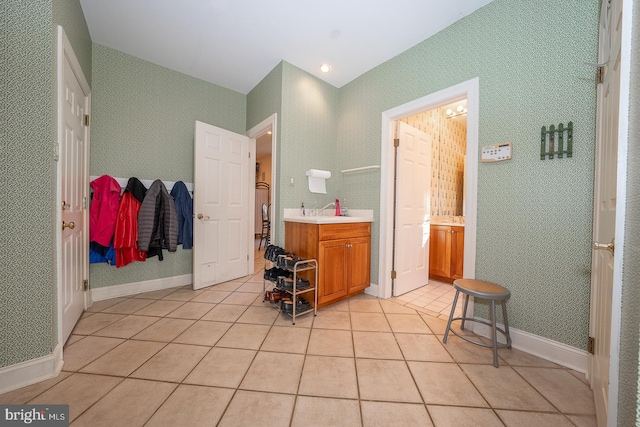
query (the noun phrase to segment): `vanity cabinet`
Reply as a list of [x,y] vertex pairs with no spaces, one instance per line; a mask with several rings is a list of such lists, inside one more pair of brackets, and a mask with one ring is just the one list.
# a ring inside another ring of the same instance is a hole
[[362,292],[370,285],[371,235],[371,223],[314,224],[285,221],[285,247],[299,256],[306,258],[313,258],[318,260],[318,284],[317,288],[318,308]]
[[463,277],[464,247],[464,227],[457,226],[431,225],[430,230],[429,269],[429,277],[435,280],[451,283],[455,280]]

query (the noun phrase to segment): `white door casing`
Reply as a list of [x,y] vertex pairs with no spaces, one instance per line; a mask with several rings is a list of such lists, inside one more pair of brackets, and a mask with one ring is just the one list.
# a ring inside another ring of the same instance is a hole
[[[621,0],[611,1],[602,1],[600,21],[599,55],[598,62],[605,63],[603,81],[597,88],[596,159],[594,190],[593,239],[595,243],[606,244],[612,242],[616,232],[618,136],[620,93],[621,28],[622,4]],[[594,250],[592,260],[590,324],[590,336],[595,339],[594,354],[589,356],[589,378],[594,395],[598,425],[603,426],[607,425],[607,411],[618,409],[609,407],[610,367],[611,348],[614,270],[614,252],[600,246],[601,250]]]
[[253,249],[252,219],[254,200],[255,174],[252,165],[255,155],[255,141],[244,136],[197,121],[195,125],[194,170],[194,221],[193,289],[198,289],[244,276],[250,273],[249,248]]
[[60,326],[59,336],[60,344],[64,344],[71,333],[85,307],[85,293],[83,283],[88,273],[88,149],[89,126],[85,124],[85,115],[89,115],[89,87],[62,27],[58,29],[58,115],[59,179],[58,184],[59,230],[58,278],[59,282],[58,302]]
[[430,200],[431,184],[431,155],[432,141],[429,135],[402,122],[398,122],[397,135],[399,142],[396,152],[396,211],[394,268],[396,275],[394,283],[394,296],[398,296],[427,284],[429,275]]

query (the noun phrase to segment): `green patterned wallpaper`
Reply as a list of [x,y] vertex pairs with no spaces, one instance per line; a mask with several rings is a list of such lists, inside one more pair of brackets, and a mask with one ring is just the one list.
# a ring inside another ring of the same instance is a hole
[[[337,153],[337,169],[380,163],[381,112],[475,77],[480,80],[480,145],[509,141],[513,143],[514,160],[495,164],[479,164],[478,179],[477,278],[501,283],[513,292],[509,304],[510,322],[513,327],[576,347],[584,349],[588,330],[595,111],[594,71],[581,63],[586,60],[595,60],[597,43],[598,2],[543,0],[534,2],[496,0],[457,23],[365,74],[342,88]],[[541,126],[570,121],[576,126],[573,158],[540,162],[538,139]],[[376,224],[379,220],[379,196],[380,174],[354,175],[344,178],[344,198],[356,200],[360,208],[374,209]],[[372,262],[372,282],[377,283],[379,228],[374,226]],[[563,55],[549,64],[549,54]],[[567,9],[572,11],[570,20],[566,18]]]
[[[57,25],[62,25],[82,69],[85,77],[90,85],[92,80],[92,60],[91,55],[92,47],[92,43],[89,32],[79,0],[53,0],[52,4],[53,8],[53,22]],[[54,35],[57,41],[57,28],[54,27]]]
[[[136,177],[143,179],[193,182],[193,146],[195,121],[199,120],[238,133],[244,133],[246,125],[246,96],[241,94],[168,69],[98,44],[93,44],[93,63],[91,148],[90,175],[95,176],[106,174],[116,177]],[[91,264],[90,269],[90,284],[92,288],[156,279],[192,273],[192,252],[179,248],[177,253],[166,255],[161,263],[154,257],[143,263],[134,263],[118,269],[106,264]]]

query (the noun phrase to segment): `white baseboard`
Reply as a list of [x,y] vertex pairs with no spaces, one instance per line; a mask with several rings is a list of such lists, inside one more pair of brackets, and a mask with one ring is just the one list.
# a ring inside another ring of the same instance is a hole
[[192,284],[192,274],[186,274],[184,275],[131,283],[97,288],[91,290],[91,298],[93,302],[119,297],[133,295],[140,293],[155,291],[170,288]]
[[63,364],[62,357],[62,347],[58,344],[51,354],[41,357],[16,364],[0,368],[0,394],[5,393],[46,380],[56,377],[60,373]]
[[379,286],[376,284],[370,284],[370,286],[366,288],[365,289],[364,293],[375,297],[379,297],[378,293],[379,291]]
[[[510,327],[510,334],[512,341],[512,347],[525,352],[582,373],[586,373],[588,368],[588,353],[583,350],[517,329]],[[489,326],[478,323],[473,323],[473,331],[478,335],[489,338],[491,337],[491,330]],[[498,333],[498,342],[506,342],[499,331]],[[504,329],[504,325],[498,323],[497,326]]]

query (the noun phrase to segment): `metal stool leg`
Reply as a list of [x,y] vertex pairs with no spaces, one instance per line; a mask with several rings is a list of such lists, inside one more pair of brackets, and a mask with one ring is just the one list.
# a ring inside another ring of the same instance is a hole
[[457,303],[458,298],[460,291],[456,289],[456,293],[454,297],[453,303],[450,314],[448,322],[446,327],[445,332],[443,339],[443,343],[446,343],[450,329],[455,310]]
[[497,368],[498,366],[498,348],[497,343],[498,345],[497,338],[496,313],[495,300],[491,299],[491,315],[493,348],[493,366]]
[[509,349],[513,348],[512,347],[512,343],[509,331],[508,320],[506,308],[506,301],[502,301],[502,308],[504,324],[505,333],[507,338],[507,344]]
[[465,293],[464,298],[464,303],[462,317],[461,326],[461,330],[464,330],[465,323],[467,311],[468,303],[469,299],[469,295]]

